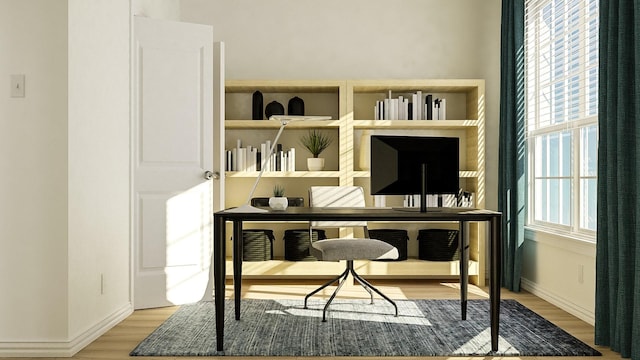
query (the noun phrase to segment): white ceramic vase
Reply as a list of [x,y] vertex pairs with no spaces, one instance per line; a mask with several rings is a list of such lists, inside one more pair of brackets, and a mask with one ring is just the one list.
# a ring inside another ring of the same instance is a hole
[[325,159],[323,158],[308,158],[307,161],[307,166],[309,171],[320,171],[324,169],[324,165]]
[[271,209],[276,210],[286,210],[288,206],[288,201],[287,197],[270,197],[269,200],[269,205]]

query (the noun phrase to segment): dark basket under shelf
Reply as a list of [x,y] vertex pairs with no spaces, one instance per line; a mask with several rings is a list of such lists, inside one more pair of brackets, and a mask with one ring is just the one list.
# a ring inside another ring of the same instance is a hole
[[442,229],[422,229],[419,230],[417,239],[419,244],[419,259],[433,261],[451,261],[460,259],[458,230]]
[[243,230],[243,261],[264,261],[273,259],[273,244],[274,238],[273,231],[269,229],[249,229],[247,230]]
[[[288,230],[285,230],[284,237],[284,256],[285,260],[294,261],[314,261],[318,260],[314,256],[310,255],[309,249],[310,245],[309,236],[309,229],[292,229]],[[325,230],[317,229],[313,229],[313,241],[321,240],[326,238]]]
[[376,239],[381,240],[387,243],[392,245],[397,248],[399,254],[398,259],[390,260],[380,260],[383,261],[398,261],[407,260],[408,256],[408,241],[409,239],[407,230],[399,229],[369,229],[369,237],[372,239]]

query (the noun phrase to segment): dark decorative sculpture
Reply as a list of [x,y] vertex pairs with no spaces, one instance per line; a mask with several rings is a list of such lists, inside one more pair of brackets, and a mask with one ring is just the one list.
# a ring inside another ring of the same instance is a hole
[[288,103],[288,115],[295,115],[304,116],[304,101],[300,98],[296,96],[296,97],[291,98]]
[[276,101],[272,101],[266,106],[265,110],[265,114],[268,120],[272,115],[284,115],[284,106],[278,102]]
[[255,120],[262,120],[263,118],[263,96],[261,92],[256,90],[253,94],[252,107],[252,119]]

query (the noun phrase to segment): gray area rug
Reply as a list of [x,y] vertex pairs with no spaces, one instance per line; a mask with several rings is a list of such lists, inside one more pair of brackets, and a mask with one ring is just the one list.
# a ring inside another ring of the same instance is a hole
[[456,300],[398,300],[399,316],[394,318],[392,306],[379,298],[373,305],[364,300],[334,300],[326,323],[321,322],[323,302],[312,302],[308,310],[303,309],[301,300],[263,300],[247,299],[242,301],[242,317],[240,321],[234,320],[232,300],[227,300],[225,307],[225,343],[223,352],[216,351],[214,302],[203,302],[181,306],[177,311],[133,350],[130,356],[311,356],[329,357],[334,356],[585,356],[597,356],[601,354],[514,300],[502,300],[501,307],[499,350],[493,353],[490,348],[489,300],[469,300],[467,320],[460,320],[460,302]]

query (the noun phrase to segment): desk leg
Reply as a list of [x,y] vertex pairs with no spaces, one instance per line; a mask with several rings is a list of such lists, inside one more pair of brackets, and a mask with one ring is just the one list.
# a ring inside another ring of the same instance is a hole
[[460,261],[460,287],[461,309],[461,316],[462,320],[466,320],[467,314],[468,283],[468,273],[469,251],[468,249],[469,245],[468,235],[469,235],[468,221],[460,221],[459,230],[459,239]]
[[224,333],[224,316],[225,294],[226,263],[225,226],[225,220],[219,216],[215,216],[214,219],[214,296],[215,307],[216,327],[216,343],[218,351],[223,351]]
[[235,315],[236,320],[240,320],[241,300],[242,278],[243,245],[243,236],[242,221],[233,221],[233,267],[234,293]]
[[492,218],[490,223],[491,231],[491,241],[490,246],[491,250],[490,269],[490,291],[491,307],[490,311],[491,325],[491,347],[493,351],[498,351],[499,327],[500,303],[501,277],[501,268],[502,254],[501,249],[502,245],[501,241],[502,237],[501,232],[502,217],[499,215]]

